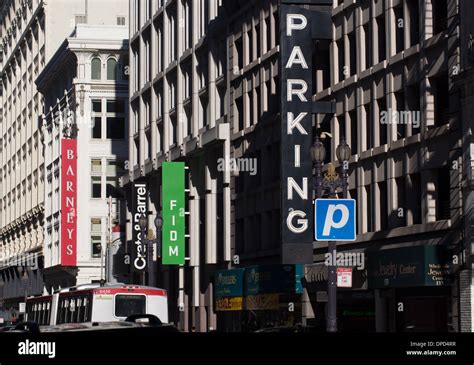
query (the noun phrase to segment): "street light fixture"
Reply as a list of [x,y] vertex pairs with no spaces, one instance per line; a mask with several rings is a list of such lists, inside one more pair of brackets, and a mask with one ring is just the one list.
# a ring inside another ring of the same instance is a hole
[[[139,219],[139,224],[141,231],[141,236],[143,244],[145,244],[147,248],[147,260],[148,282],[148,286],[156,287],[156,269],[155,264],[153,259],[154,247],[156,243],[157,259],[161,256],[161,237],[162,232],[163,220],[160,214],[158,214],[154,221],[157,233],[156,238],[149,237],[147,234],[148,221],[145,215],[142,215]],[[151,229],[149,232],[152,234]]]
[[[351,156],[351,150],[344,138],[336,149],[336,156],[341,165],[342,173],[341,175],[338,174],[333,164],[329,164],[327,172],[322,176],[323,165],[326,155],[326,151],[324,146],[317,135],[311,150],[311,155],[315,168],[315,188],[316,198],[322,198],[326,191],[330,198],[335,198],[337,189],[342,188],[342,192],[343,198],[347,198],[348,178],[347,169],[348,171],[348,162]],[[334,264],[337,253],[337,245],[335,241],[328,241],[328,251],[332,258],[331,263],[328,267],[328,300],[327,323],[327,332],[337,332],[337,268]]]

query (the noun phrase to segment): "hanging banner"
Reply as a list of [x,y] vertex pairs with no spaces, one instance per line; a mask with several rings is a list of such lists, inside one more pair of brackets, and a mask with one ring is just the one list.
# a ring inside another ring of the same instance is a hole
[[312,263],[312,238],[310,224],[312,209],[311,203],[312,171],[312,162],[309,151],[313,142],[312,137],[312,46],[311,19],[309,11],[298,6],[282,4],[280,10],[280,33],[281,111],[282,118],[281,129],[281,177],[282,185],[281,189],[282,233],[282,260],[283,264]]
[[164,162],[162,166],[162,192],[163,230],[162,237],[163,241],[162,248],[162,265],[181,265],[185,263],[185,164],[182,162]]
[[73,139],[62,139],[61,142],[61,266],[77,266],[77,141]]
[[[280,68],[281,146],[281,255],[283,264],[309,264],[313,262],[313,239],[310,225],[312,213],[312,160],[310,154],[310,150],[313,143],[313,53],[314,40],[330,36],[331,31],[330,10],[331,0],[281,0],[279,17],[280,55],[279,62]],[[325,12],[314,9],[312,5],[327,5]]]
[[140,218],[143,214],[146,216],[148,211],[147,206],[147,184],[144,182],[135,182],[133,186],[133,202],[132,221],[133,219],[132,230],[132,271],[140,273],[145,271],[147,268],[147,248],[141,234],[141,229],[139,223]]

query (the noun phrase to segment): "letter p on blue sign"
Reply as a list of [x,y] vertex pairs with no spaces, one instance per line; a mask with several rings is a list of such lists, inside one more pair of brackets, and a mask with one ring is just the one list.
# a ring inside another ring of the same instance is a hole
[[315,237],[316,241],[354,241],[356,238],[356,204],[354,199],[315,199]]

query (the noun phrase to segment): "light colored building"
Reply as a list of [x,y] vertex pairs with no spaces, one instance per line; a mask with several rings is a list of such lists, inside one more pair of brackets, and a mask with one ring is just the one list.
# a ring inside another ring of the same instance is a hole
[[1,70],[2,80],[2,117],[0,121],[0,245],[3,291],[0,295],[5,301],[4,305],[9,306],[9,300],[14,304],[26,293],[37,294],[43,291],[41,273],[37,270],[29,270],[27,266],[10,265],[13,259],[20,259],[34,252],[40,259],[40,266],[42,265],[44,202],[44,162],[39,125],[43,111],[43,98],[36,88],[35,80],[63,42],[74,30],[77,24],[84,23],[103,25],[126,25],[128,17],[128,2],[124,0],[53,0],[49,1],[33,0],[7,0],[2,2],[0,15],[2,44]]
[[[118,185],[118,177],[124,174],[124,163],[128,158],[127,132],[128,128],[128,28],[124,26],[97,26],[77,25],[75,32],[61,46],[37,79],[38,88],[45,97],[45,114],[42,121],[45,166],[44,229],[44,279],[47,290],[105,280],[105,249],[109,243],[110,231],[119,221],[122,194]],[[62,213],[64,209],[64,191],[67,187],[67,181],[64,150],[61,146],[69,137],[75,144],[76,162],[74,191],[77,202],[73,206],[77,220],[74,234],[76,265],[65,264],[61,254],[65,250],[66,240],[62,228],[65,224]],[[112,213],[110,222],[108,200],[112,196]]]

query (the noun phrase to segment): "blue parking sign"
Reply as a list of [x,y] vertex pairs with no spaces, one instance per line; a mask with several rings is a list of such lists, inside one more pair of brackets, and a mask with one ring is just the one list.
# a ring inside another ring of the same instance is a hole
[[354,199],[315,199],[315,237],[316,241],[354,241],[356,238],[356,204]]

